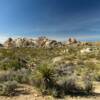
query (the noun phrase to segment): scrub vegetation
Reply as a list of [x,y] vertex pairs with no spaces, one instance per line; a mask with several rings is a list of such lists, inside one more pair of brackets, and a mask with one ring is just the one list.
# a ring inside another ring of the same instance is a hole
[[[66,96],[70,95],[77,96],[77,95],[82,96],[93,95],[95,87],[94,83],[96,82],[100,82],[100,47],[98,46],[81,46],[71,45],[66,47],[54,48],[25,48],[13,48],[7,49],[1,48],[0,51],[0,95],[11,96],[17,95],[16,94],[16,92],[19,86],[25,84],[30,85],[34,87],[44,95],[50,95],[56,98],[63,98]],[[80,52],[85,48],[90,48],[93,50],[90,52]]]

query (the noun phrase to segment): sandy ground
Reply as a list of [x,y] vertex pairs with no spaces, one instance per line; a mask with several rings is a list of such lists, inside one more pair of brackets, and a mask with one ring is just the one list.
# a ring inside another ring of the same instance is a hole
[[78,96],[79,97],[73,97],[67,96],[63,99],[57,99],[53,98],[50,96],[45,96],[43,97],[39,92],[38,93],[36,89],[31,86],[25,85],[21,86],[18,90],[19,91],[17,95],[12,97],[10,97],[0,96],[0,100],[100,100],[100,83],[95,83],[95,87],[96,85],[95,90],[95,94],[96,92],[95,96],[86,97],[82,97]]

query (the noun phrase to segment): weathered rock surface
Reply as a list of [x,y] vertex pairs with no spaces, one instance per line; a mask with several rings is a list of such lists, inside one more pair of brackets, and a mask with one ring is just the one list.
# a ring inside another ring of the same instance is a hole
[[11,48],[15,47],[15,42],[12,38],[8,38],[8,40],[3,43],[5,44],[3,44],[5,48]]
[[59,42],[55,40],[48,39],[47,37],[40,37],[36,39],[30,38],[32,39],[24,38],[15,38],[17,39],[8,38],[8,40],[3,43],[5,44],[1,45],[5,47],[5,48],[9,48],[20,47],[18,48],[23,47],[34,47],[43,48],[47,48],[62,47],[66,47],[64,46],[69,45],[84,46],[89,45],[89,46],[93,43],[85,42],[81,42],[76,39],[77,38],[72,38],[72,37],[67,40],[67,42]]
[[69,38],[67,42],[67,44],[71,44],[78,43],[78,41],[74,38]]
[[51,40],[45,37],[40,37],[36,39],[19,38],[16,39],[8,38],[8,40],[3,43],[5,44],[3,44],[5,48],[9,48],[20,47],[37,47],[46,48],[57,47],[61,47],[62,45],[62,43],[55,40]]

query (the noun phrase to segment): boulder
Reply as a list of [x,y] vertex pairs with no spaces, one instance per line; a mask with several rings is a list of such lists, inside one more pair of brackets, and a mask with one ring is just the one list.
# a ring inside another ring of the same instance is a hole
[[81,50],[80,49],[81,54],[87,53],[91,53],[93,50],[90,48],[85,48]]
[[74,38],[69,38],[67,42],[67,44],[71,44],[78,43],[78,41]]
[[7,48],[14,48],[15,47],[15,43],[12,38],[8,38],[8,40],[4,42],[4,47]]
[[60,56],[54,58],[53,57],[52,62],[55,63],[62,61],[64,57]]
[[44,47],[46,42],[47,41],[49,40],[45,37],[40,37],[36,40],[38,47]]
[[23,45],[23,40],[20,38],[19,38],[15,39],[16,48],[17,47],[22,47]]
[[0,44],[0,47],[3,47],[3,44]]

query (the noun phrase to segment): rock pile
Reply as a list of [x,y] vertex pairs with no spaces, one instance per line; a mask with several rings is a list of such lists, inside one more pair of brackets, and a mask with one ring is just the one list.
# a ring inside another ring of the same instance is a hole
[[44,48],[48,48],[61,47],[65,47],[67,45],[73,45],[80,46],[84,46],[88,45],[88,46],[92,44],[88,42],[81,42],[76,39],[77,38],[72,38],[72,37],[67,40],[67,42],[62,43],[64,42],[59,42],[55,40],[48,39],[47,37],[40,37],[36,39],[34,39],[30,38],[32,39],[24,38],[15,38],[17,39],[8,38],[7,41],[3,42],[5,43],[0,45],[3,46],[6,48],[11,48],[18,47],[16,48],[25,47],[33,47]]
[[45,37],[40,37],[37,39],[31,39],[23,38],[11,39],[13,38],[8,38],[8,40],[4,42],[3,46],[6,48],[9,48],[20,47],[18,48],[23,47],[33,47],[46,48],[57,47],[61,47],[62,45],[62,43],[55,40],[51,40]]
[[74,38],[69,38],[67,42],[67,44],[74,44],[79,42]]
[[4,42],[3,46],[6,48],[10,48],[15,47],[15,43],[12,38],[8,38],[8,40]]

